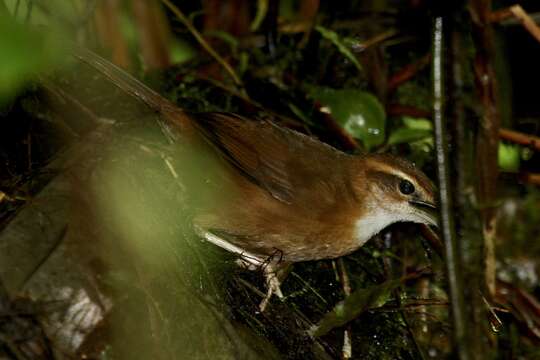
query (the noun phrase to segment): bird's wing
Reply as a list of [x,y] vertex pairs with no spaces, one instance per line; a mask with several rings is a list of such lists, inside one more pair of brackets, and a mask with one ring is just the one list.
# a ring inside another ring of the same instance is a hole
[[217,147],[227,161],[240,171],[243,176],[267,191],[275,198],[286,203],[292,203],[299,197],[306,194],[312,194],[315,187],[339,172],[338,168],[342,163],[341,158],[347,155],[319,141],[292,130],[286,129],[267,121],[246,119],[237,115],[225,113],[204,113],[196,115],[196,125],[204,137]]

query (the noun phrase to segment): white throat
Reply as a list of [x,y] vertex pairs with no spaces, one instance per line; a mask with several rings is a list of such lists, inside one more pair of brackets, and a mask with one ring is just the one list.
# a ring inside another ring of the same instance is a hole
[[355,228],[356,237],[359,243],[359,246],[361,246],[371,238],[382,230],[389,225],[396,222],[400,221],[401,219],[397,217],[395,213],[389,212],[381,208],[380,210],[369,216],[356,221]]

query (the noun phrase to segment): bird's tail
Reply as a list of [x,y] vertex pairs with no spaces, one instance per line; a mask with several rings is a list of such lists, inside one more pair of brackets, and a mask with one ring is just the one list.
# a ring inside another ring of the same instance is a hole
[[182,128],[191,127],[189,116],[180,108],[175,104],[158,93],[119,67],[92,51],[82,47],[77,46],[72,49],[73,56],[83,62],[87,64],[111,80],[117,87],[143,102],[153,110],[159,113]]

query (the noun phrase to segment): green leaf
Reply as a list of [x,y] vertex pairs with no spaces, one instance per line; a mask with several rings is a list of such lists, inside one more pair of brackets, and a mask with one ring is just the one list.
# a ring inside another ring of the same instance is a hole
[[364,70],[355,55],[351,52],[345,42],[341,39],[337,33],[331,30],[321,26],[316,26],[315,29],[317,31],[326,39],[330,41],[337,47],[338,51],[353,63],[360,73]]
[[424,130],[432,130],[433,126],[431,121],[427,119],[423,118],[416,118],[405,116],[404,115],[403,120],[403,121],[406,127],[411,129]]
[[0,103],[8,101],[27,83],[39,74],[51,70],[53,66],[57,66],[64,56],[64,52],[57,38],[51,33],[45,33],[29,25],[20,24],[9,17],[5,16],[0,18]]
[[516,145],[508,145],[503,143],[499,143],[498,152],[498,163],[500,168],[505,171],[514,172],[518,172],[520,165],[520,147]]
[[355,291],[343,301],[339,302],[332,311],[326,314],[321,321],[309,331],[314,336],[323,336],[333,329],[344,325],[354,319],[367,310],[379,307],[385,304],[391,296],[393,290],[397,288],[402,283],[403,279],[393,279],[371,287]]
[[411,128],[407,128],[403,127],[404,128],[399,128],[392,132],[388,140],[388,145],[393,145],[413,142],[426,139],[432,137],[432,130],[424,130]]
[[394,130],[390,135],[388,141],[388,145],[393,145],[405,143],[411,143],[421,141],[425,141],[432,142],[432,130],[433,126],[431,121],[427,119],[421,118],[416,118],[404,116],[402,119],[404,124],[404,126]]
[[352,136],[361,140],[367,149],[382,144],[385,138],[385,125],[386,115],[383,107],[376,97],[367,92],[353,89],[343,89],[339,90],[328,88],[316,88],[311,91],[311,96],[320,102],[338,123]]
[[257,0],[256,13],[254,18],[251,24],[250,25],[250,30],[253,32],[257,31],[262,23],[267,14],[269,5],[269,1],[267,0]]
[[194,58],[196,54],[196,52],[192,46],[186,41],[179,39],[177,39],[172,41],[170,49],[171,53],[171,59],[174,64],[179,64],[190,60]]

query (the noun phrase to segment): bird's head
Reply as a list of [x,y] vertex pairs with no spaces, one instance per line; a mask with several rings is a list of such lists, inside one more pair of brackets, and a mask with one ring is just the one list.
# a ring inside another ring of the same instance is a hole
[[392,223],[399,222],[411,222],[438,226],[437,204],[435,198],[435,188],[433,184],[425,174],[408,161],[389,155],[373,154],[362,157],[362,171],[359,171],[358,180],[353,182],[353,186],[356,190],[356,196],[363,205],[364,210],[357,222],[357,228],[363,241],[366,237],[370,237]]

